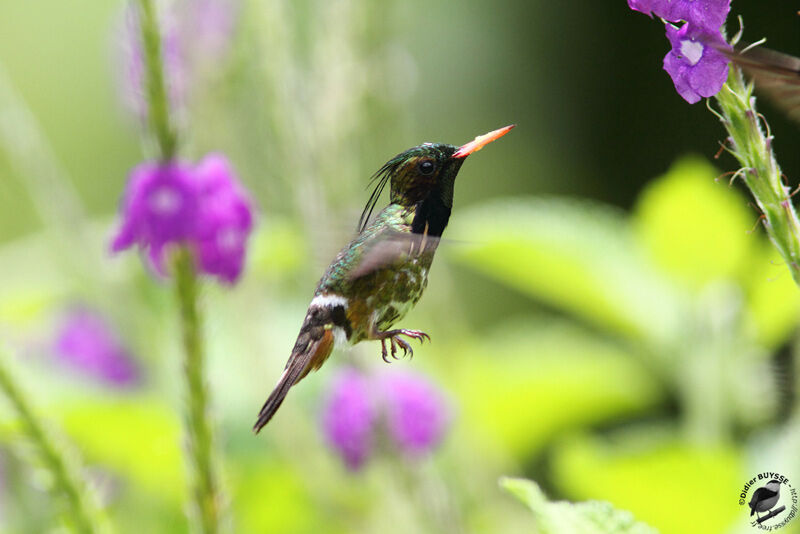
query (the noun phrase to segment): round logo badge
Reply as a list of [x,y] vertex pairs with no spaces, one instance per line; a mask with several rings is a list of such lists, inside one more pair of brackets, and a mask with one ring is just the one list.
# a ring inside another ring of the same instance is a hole
[[788,523],[797,515],[798,507],[798,491],[790,485],[788,478],[778,473],[770,472],[764,472],[756,475],[744,484],[739,495],[739,503],[749,515],[751,526],[759,529],[768,531],[780,529]]

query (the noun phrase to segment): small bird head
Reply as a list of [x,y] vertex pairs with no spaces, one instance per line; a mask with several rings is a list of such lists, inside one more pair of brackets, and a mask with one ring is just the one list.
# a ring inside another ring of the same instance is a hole
[[422,227],[427,223],[428,232],[435,236],[440,235],[446,224],[452,208],[455,179],[466,157],[510,131],[515,125],[510,125],[483,135],[460,147],[446,144],[432,143],[425,143],[407,150],[390,159],[374,176],[373,181],[378,181],[362,214],[359,226],[359,232],[364,229],[377,201],[387,182],[390,184],[390,202],[404,206],[417,206],[420,214],[425,214],[419,220],[420,229],[412,230],[422,234]]
[[777,480],[773,479],[774,480],[770,480],[766,485],[766,488],[770,490],[771,491],[778,492],[780,488],[781,482]]
[[408,206],[413,205],[422,200],[435,190],[442,196],[446,205],[452,206],[452,194],[455,179],[464,159],[451,157],[459,149],[453,145],[443,144],[425,143],[408,150],[398,155],[385,165],[390,176],[390,202]]

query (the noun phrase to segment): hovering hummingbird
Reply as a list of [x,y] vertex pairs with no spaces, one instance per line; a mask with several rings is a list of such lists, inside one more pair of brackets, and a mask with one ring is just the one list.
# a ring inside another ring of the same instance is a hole
[[[397,359],[398,346],[405,354],[414,354],[411,345],[401,336],[422,341],[431,338],[421,330],[391,329],[419,300],[427,284],[427,276],[439,241],[451,215],[455,179],[466,157],[509,132],[514,124],[477,137],[461,147],[445,144],[425,143],[407,150],[390,159],[373,177],[374,189],[361,215],[357,236],[339,252],[318,283],[290,357],[276,386],[261,409],[253,430],[258,433],[272,418],[292,386],[325,362],[336,344],[354,344],[367,340],[380,340],[382,358],[388,362],[389,355]],[[370,223],[370,217],[387,183],[390,187],[390,203]]]

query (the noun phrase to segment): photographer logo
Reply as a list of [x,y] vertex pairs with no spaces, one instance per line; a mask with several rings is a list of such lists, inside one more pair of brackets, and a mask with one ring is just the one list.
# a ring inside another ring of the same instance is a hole
[[751,526],[763,530],[771,531],[780,529],[792,520],[797,515],[798,505],[798,491],[790,485],[788,478],[778,473],[770,472],[764,472],[756,475],[744,484],[739,495],[739,503],[749,515]]

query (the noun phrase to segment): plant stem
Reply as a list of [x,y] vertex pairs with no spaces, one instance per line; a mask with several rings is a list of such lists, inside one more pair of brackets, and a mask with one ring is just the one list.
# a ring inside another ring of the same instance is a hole
[[140,23],[142,46],[144,54],[146,77],[146,90],[148,106],[148,120],[151,131],[155,134],[162,161],[169,161],[174,155],[177,143],[177,137],[170,121],[168,100],[163,67],[161,34],[152,0],[139,0],[140,10]]
[[66,510],[65,519],[74,532],[91,534],[109,532],[110,528],[99,506],[93,493],[79,474],[79,467],[76,460],[69,455],[64,446],[59,446],[46,427],[42,425],[33,412],[28,401],[23,393],[17,386],[5,366],[5,361],[11,357],[7,350],[1,349],[0,354],[0,389],[5,395],[22,424],[22,430],[35,447],[43,465],[52,479],[52,493],[64,502]]
[[[200,532],[207,534],[218,532],[222,497],[218,487],[212,454],[213,448],[211,425],[208,416],[208,395],[204,382],[204,352],[201,316],[198,307],[198,283],[191,251],[182,247],[175,256],[174,271],[176,293],[181,319],[188,408],[186,416],[191,503],[191,513]],[[177,138],[170,121],[169,108],[163,68],[161,34],[152,0],[139,0],[141,34],[146,66],[147,80],[148,119],[150,128],[155,135],[162,161],[169,161],[175,154]]]
[[739,172],[753,195],[764,216],[764,225],[771,240],[787,264],[796,283],[800,286],[800,221],[791,200],[789,187],[783,183],[782,174],[772,150],[772,136],[762,130],[763,116],[759,115],[755,107],[755,99],[752,95],[753,86],[745,84],[740,69],[732,64],[727,82],[716,96],[722,111],[722,122],[729,134],[730,150],[743,167]]
[[202,341],[202,322],[198,307],[198,285],[191,252],[184,248],[176,253],[174,274],[177,299],[180,310],[185,358],[184,368],[187,384],[188,408],[186,424],[188,441],[191,484],[192,510],[201,533],[216,533],[219,529],[219,520],[222,498],[218,488],[212,455],[213,448],[211,427],[208,416],[208,396],[204,381],[204,349]]

